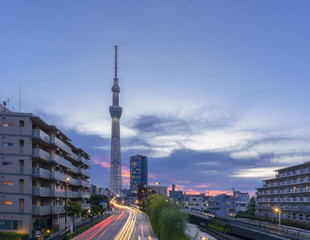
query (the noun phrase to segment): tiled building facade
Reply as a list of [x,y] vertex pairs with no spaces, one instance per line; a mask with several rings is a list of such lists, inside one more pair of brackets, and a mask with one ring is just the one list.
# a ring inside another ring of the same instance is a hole
[[45,220],[49,227],[59,228],[63,228],[65,220],[64,213],[64,209],[65,199],[80,202],[83,209],[89,209],[90,207],[86,200],[90,197],[89,191],[90,185],[88,180],[91,176],[87,170],[90,166],[89,155],[81,149],[72,145],[71,140],[55,126],[49,125],[40,118],[29,113],[20,113],[8,111],[2,107],[0,114],[0,231],[28,233],[31,235],[33,231],[33,223],[37,220]]

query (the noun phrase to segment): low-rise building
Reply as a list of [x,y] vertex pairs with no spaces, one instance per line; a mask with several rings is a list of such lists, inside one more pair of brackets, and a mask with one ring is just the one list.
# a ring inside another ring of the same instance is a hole
[[149,191],[154,192],[158,194],[158,192],[161,196],[161,194],[167,197],[167,186],[163,186],[155,185],[154,186],[150,186],[148,187]]

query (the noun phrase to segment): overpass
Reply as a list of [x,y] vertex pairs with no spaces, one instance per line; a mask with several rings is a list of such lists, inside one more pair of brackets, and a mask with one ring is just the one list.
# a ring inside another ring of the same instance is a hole
[[310,240],[310,232],[302,229],[293,228],[285,226],[280,226],[273,224],[257,221],[246,219],[241,219],[225,218],[217,217],[211,214],[194,211],[182,210],[187,213],[188,213],[192,222],[199,225],[205,225],[211,220],[216,220],[220,222],[225,223],[230,228],[231,234],[240,236],[248,239],[259,240],[263,239],[266,240]]

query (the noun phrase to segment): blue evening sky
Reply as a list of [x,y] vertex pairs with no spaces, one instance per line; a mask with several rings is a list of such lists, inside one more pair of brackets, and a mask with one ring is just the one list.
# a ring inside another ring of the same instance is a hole
[[261,180],[274,176],[273,170],[308,161],[310,156],[309,68],[310,58],[310,1],[226,1],[186,0],[62,1],[0,1],[0,101],[10,98],[10,106],[18,111],[18,88],[22,87],[22,111],[35,113],[51,124],[55,124],[70,136],[74,144],[83,147],[92,157],[91,175],[94,183],[104,187],[108,187],[110,135],[111,123],[108,108],[112,102],[111,86],[113,82],[114,60],[114,44],[119,45],[119,64],[120,104],[123,108],[121,132],[123,170],[125,186],[128,186],[129,157],[134,154],[143,154],[149,157],[149,183],[157,182],[169,186],[173,183],[186,192],[229,192],[233,186],[237,190],[254,192],[256,187],[261,186]]

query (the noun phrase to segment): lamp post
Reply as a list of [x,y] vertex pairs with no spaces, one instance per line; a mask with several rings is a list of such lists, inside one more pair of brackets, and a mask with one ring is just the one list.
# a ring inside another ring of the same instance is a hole
[[280,209],[278,208],[276,208],[273,210],[279,214],[279,226],[281,226],[281,213],[282,213]]
[[158,191],[157,195],[159,196],[160,190],[160,182],[156,182],[156,185],[158,185]]
[[67,239],[67,181],[71,180],[70,179],[68,176],[65,180],[65,239]]

